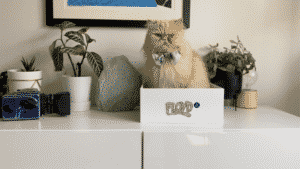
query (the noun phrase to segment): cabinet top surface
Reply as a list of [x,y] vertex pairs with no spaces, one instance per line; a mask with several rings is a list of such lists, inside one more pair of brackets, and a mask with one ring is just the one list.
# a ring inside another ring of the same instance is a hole
[[[140,124],[140,111],[114,112],[104,112],[98,111],[96,107],[91,107],[90,111],[82,112],[72,112],[70,116],[63,117],[53,114],[45,115],[36,120],[12,121],[0,121],[0,130],[106,130],[138,130],[171,131],[193,129],[214,130],[217,128],[205,128],[193,125],[185,124],[151,124],[146,125]],[[229,109],[224,109],[224,120],[223,127],[218,129],[232,130],[247,129],[276,128],[300,128],[300,118],[280,110],[267,106],[260,106],[256,109],[246,109],[238,108],[237,111]]]

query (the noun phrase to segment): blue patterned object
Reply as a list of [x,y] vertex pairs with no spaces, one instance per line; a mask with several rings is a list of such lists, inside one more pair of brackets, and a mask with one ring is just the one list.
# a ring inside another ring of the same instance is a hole
[[2,104],[3,109],[2,114],[3,120],[23,120],[36,119],[40,117],[40,105],[39,100],[40,102],[40,96],[38,91],[36,90],[25,90],[21,91],[10,93],[4,96],[3,95]]
[[3,120],[7,121],[16,120],[30,120],[37,119],[41,116],[45,114],[56,113],[62,116],[69,115],[70,113],[70,96],[69,92],[64,92],[55,94],[51,94],[47,95],[43,93],[40,93],[37,89],[33,88],[21,89],[16,92],[8,93],[2,97],[2,112],[1,117],[2,115]]
[[199,108],[200,106],[200,105],[197,101],[194,105],[195,108]]

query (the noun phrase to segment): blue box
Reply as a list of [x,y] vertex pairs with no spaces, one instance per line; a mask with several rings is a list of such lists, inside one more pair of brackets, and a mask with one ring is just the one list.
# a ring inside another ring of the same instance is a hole
[[2,114],[3,120],[27,120],[36,119],[40,117],[40,92],[35,89],[27,89],[25,90],[20,90],[16,92],[6,94],[6,95],[2,96]]
[[1,116],[4,121],[21,120],[32,120],[37,119],[46,114],[56,113],[61,116],[70,115],[70,92],[64,92],[53,94],[47,94],[41,93],[36,89],[30,89],[26,89],[18,90],[17,92],[9,93],[1,97],[2,101],[1,100],[2,106],[2,112]]

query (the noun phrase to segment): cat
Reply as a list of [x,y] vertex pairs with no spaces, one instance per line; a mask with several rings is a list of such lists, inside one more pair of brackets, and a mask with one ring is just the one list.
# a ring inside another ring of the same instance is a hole
[[142,71],[143,81],[143,88],[210,88],[206,67],[200,56],[194,51],[184,37],[184,27],[182,19],[177,19],[173,20],[148,20],[147,25],[148,29],[142,51],[143,54],[146,58],[146,62]]

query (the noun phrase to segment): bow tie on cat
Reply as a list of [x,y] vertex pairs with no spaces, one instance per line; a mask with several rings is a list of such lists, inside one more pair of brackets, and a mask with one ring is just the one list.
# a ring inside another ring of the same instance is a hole
[[172,65],[176,65],[178,62],[181,56],[179,51],[174,51],[176,52],[168,52],[162,53],[152,54],[152,58],[154,59],[155,64],[160,66],[163,65],[168,62],[174,64]]

